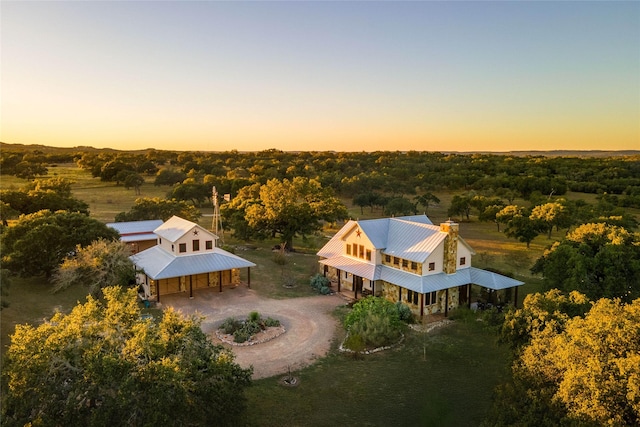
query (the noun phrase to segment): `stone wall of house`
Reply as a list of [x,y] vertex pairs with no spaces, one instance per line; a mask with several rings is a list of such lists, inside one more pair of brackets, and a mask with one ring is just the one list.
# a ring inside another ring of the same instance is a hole
[[398,301],[399,286],[383,281],[383,289],[382,293],[384,298],[394,303]]
[[220,276],[218,272],[209,272],[208,275],[209,285],[210,287],[219,286],[220,280]]
[[235,268],[231,270],[231,282],[233,285],[237,285],[240,284],[240,270],[236,268]]

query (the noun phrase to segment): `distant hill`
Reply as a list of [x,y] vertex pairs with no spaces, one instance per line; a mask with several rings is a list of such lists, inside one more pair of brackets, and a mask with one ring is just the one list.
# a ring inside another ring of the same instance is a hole
[[[476,154],[489,154],[507,156],[517,156],[521,157],[530,156],[557,157],[585,157],[595,158],[640,156],[640,150],[622,150],[618,151],[612,150],[559,150],[541,151],[537,150],[523,151],[506,151],[502,152],[480,151],[467,151],[463,152],[443,150],[439,152],[467,155]],[[135,150],[121,150],[109,148],[96,148],[88,146],[64,147],[55,147],[37,144],[31,145],[6,143],[0,141],[0,150],[17,151],[29,151],[38,150],[44,153],[48,153],[103,152],[119,152],[144,153],[155,148],[150,148]],[[205,150],[157,150],[160,151],[170,151],[174,152],[191,151],[208,152]]]

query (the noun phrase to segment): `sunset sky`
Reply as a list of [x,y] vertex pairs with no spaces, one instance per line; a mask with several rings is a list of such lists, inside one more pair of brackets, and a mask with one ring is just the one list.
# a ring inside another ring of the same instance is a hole
[[69,147],[82,145],[123,149],[220,150],[309,150],[366,151],[378,150],[489,151],[571,149],[640,149],[640,2],[341,2],[23,2],[1,1],[1,25],[1,142]]

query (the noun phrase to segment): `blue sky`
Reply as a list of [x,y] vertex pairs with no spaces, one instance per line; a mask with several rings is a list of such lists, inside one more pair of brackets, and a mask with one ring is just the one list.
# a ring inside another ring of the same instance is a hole
[[148,148],[184,150],[260,150],[264,149],[357,151],[364,150],[497,151],[543,149],[640,149],[640,2],[63,2],[1,2],[1,121],[0,138],[3,142],[63,146],[86,145],[127,149]]

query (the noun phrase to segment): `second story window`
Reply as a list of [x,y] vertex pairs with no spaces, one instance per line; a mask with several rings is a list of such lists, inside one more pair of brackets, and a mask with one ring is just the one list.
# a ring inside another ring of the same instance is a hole
[[430,271],[434,271],[435,269],[435,262],[430,262],[428,265],[428,270]]
[[179,253],[185,253],[187,251],[186,247],[186,243],[180,243],[179,246]]
[[390,255],[385,255],[385,262],[389,263],[391,262],[391,258]]
[[461,266],[466,264],[466,257],[461,257],[460,260],[460,264]]
[[365,254],[364,253],[364,247],[363,245],[359,245],[359,256],[360,258],[364,258]]
[[393,264],[395,265],[399,265],[400,263],[400,259],[398,257],[394,257],[393,260]]
[[402,261],[402,267],[406,267],[404,268],[408,267],[408,260],[404,259]]
[[413,270],[417,270],[418,267],[416,262],[411,262],[411,269]]
[[192,250],[195,251],[199,251],[200,247],[199,242],[199,240],[193,240],[192,243]]
[[351,246],[352,245],[348,244],[346,246],[346,253],[347,255],[351,255]]
[[366,250],[366,259],[367,261],[371,261],[372,257],[372,255],[371,250]]
[[213,247],[213,242],[212,240],[209,240],[205,241],[205,244],[206,250],[211,250]]

